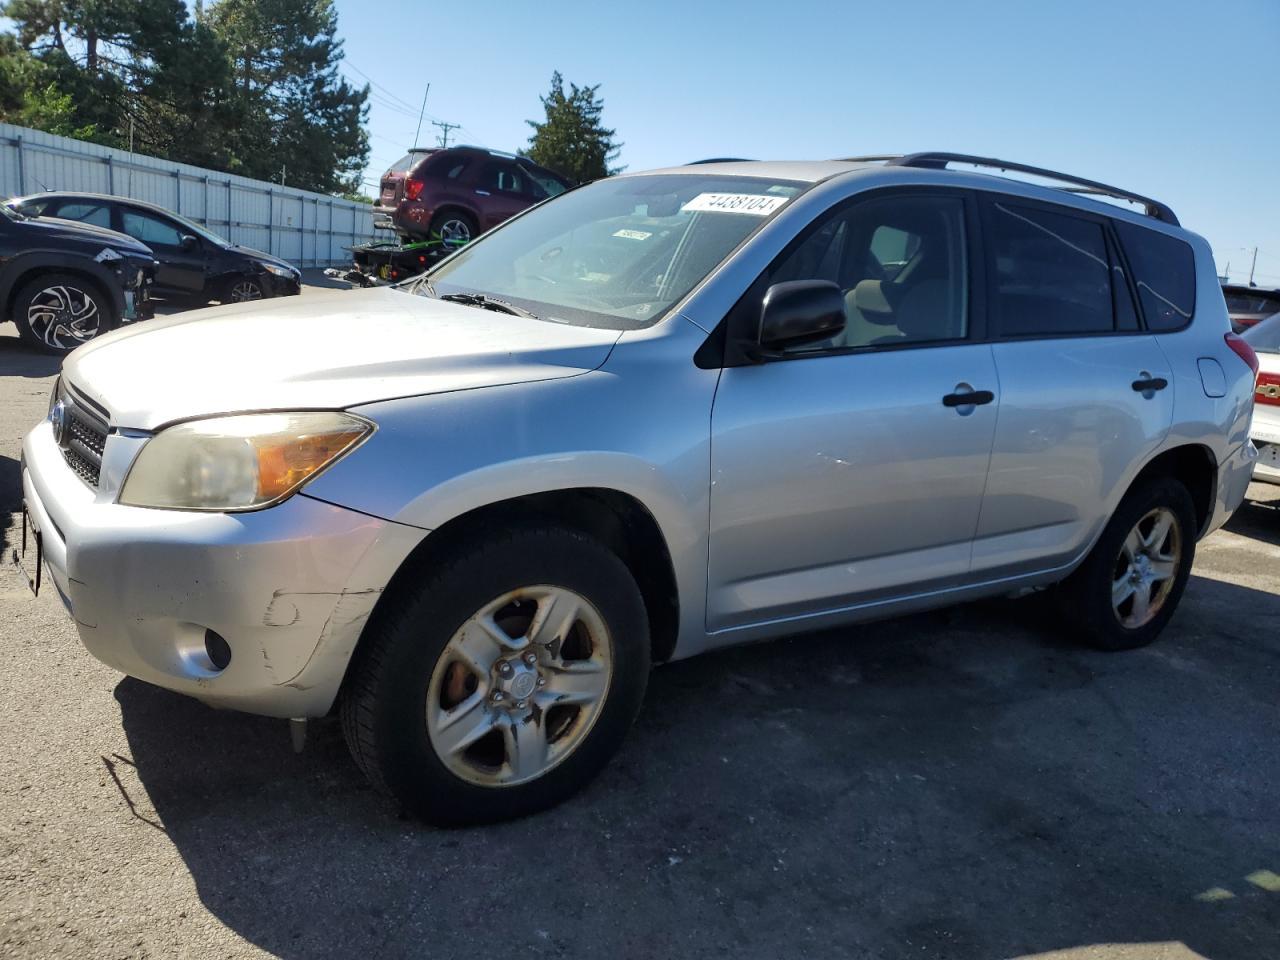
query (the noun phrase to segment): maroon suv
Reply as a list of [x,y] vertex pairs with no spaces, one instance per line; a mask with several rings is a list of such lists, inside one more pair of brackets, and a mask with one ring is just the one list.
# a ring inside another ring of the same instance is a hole
[[474,147],[464,146],[411,152],[382,177],[379,202],[374,209],[376,223],[411,239],[439,238],[449,243],[464,243],[537,202],[565,191],[570,185],[563,177],[515,155]]

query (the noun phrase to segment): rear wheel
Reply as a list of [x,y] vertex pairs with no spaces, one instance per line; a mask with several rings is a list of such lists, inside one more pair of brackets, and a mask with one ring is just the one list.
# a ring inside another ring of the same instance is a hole
[[24,285],[15,299],[13,317],[23,341],[33,346],[51,353],[65,353],[118,326],[118,319],[109,298],[96,284],[76,275],[51,273],[36,278]]
[[391,600],[395,607],[370,627],[353,664],[341,705],[343,728],[353,756],[374,785],[395,796],[414,814],[440,825],[486,822],[528,814],[562,801],[590,781],[616,751],[640,707],[649,668],[648,624],[640,593],[627,567],[603,545],[568,530],[543,526],[490,537]]
[[474,219],[466,213],[446,210],[436,215],[432,220],[430,227],[430,239],[440,238],[446,248],[464,245],[474,239],[478,232],[478,228]]
[[1172,477],[1155,478],[1130,492],[1122,502],[1088,558],[1060,588],[1061,611],[1084,643],[1107,651],[1139,648],[1154,641],[1173,615],[1186,586],[1195,552],[1196,526],[1194,504],[1185,486]]

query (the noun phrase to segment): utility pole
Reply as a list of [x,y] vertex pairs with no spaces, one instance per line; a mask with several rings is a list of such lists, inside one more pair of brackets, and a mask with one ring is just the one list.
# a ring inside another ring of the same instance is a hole
[[425,113],[425,107],[429,93],[430,83],[428,83],[425,90],[417,129],[411,147],[416,148],[419,144],[419,140],[423,117]]
[[1254,286],[1254,276],[1256,265],[1256,261],[1258,250],[1256,246],[1253,250],[1251,266],[1249,277],[1249,286]]
[[450,131],[459,127],[461,124],[450,123],[438,121],[432,121],[433,125],[441,128],[442,132],[439,138],[441,148],[447,149]]

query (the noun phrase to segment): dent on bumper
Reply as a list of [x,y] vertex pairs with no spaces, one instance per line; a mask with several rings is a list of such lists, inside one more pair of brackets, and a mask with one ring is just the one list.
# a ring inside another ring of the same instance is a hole
[[[298,495],[271,509],[245,514],[209,514],[145,509],[93,502],[92,493],[67,469],[51,439],[45,444],[37,427],[24,446],[23,486],[29,510],[44,536],[49,572],[68,604],[84,646],[99,660],[129,675],[219,706],[282,717],[319,716],[330,709],[364,624],[388,580],[426,532]],[[206,628],[224,636],[233,653],[229,665],[219,673],[202,656]]]

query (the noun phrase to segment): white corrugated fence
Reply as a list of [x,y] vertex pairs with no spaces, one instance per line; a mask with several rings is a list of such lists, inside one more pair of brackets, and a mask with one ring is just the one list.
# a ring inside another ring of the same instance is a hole
[[371,206],[317,193],[141,155],[0,122],[0,197],[6,198],[48,190],[96,192],[156,203],[204,226],[235,243],[270,252],[301,267],[351,262],[345,248],[373,237]]

